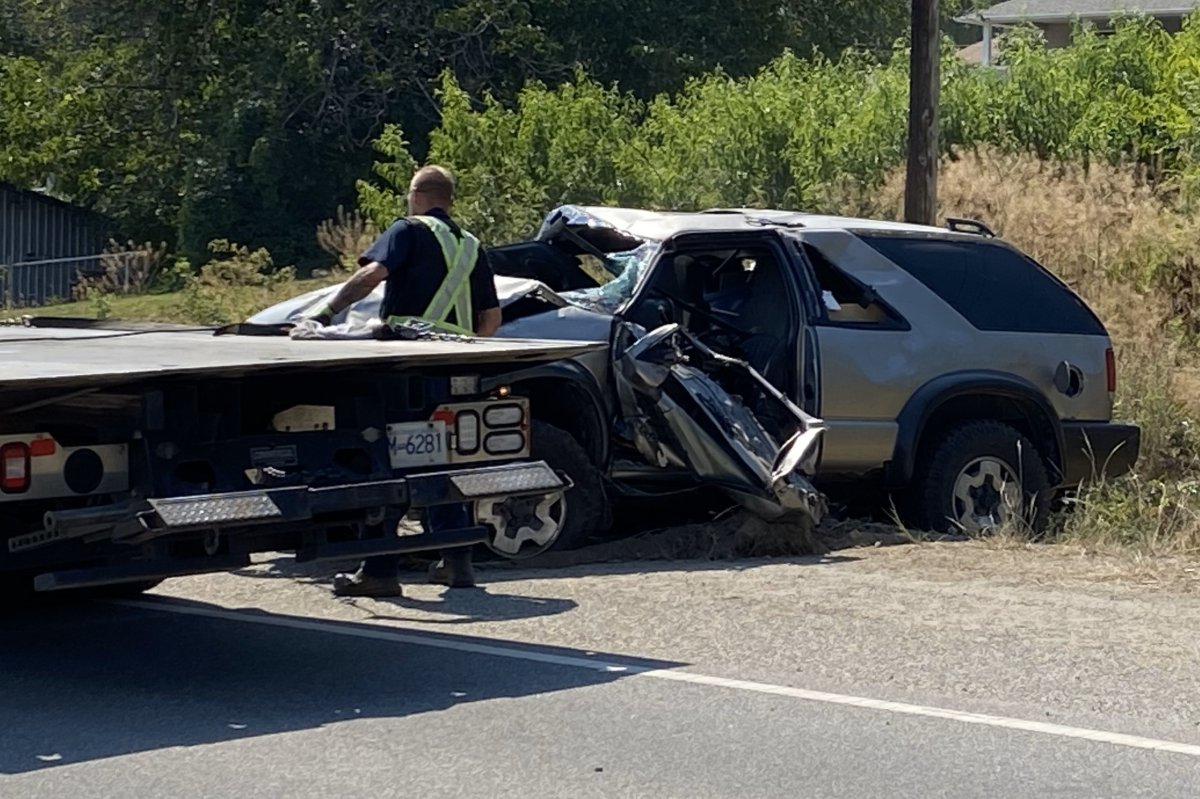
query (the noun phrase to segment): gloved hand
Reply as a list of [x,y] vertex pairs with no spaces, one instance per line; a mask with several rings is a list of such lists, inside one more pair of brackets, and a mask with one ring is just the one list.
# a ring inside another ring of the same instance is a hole
[[334,313],[327,302],[313,311],[304,318],[312,320],[323,326],[330,326],[333,320]]

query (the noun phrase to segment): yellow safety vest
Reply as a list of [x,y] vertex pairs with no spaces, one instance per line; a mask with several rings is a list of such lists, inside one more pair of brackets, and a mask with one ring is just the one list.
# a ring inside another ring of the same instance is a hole
[[[479,239],[463,230],[461,239],[456,237],[447,223],[433,216],[411,216],[410,220],[423,224],[433,233],[438,242],[446,265],[447,273],[421,317],[390,316],[385,320],[388,325],[418,320],[423,321],[448,331],[462,335],[474,335],[474,324],[470,283],[470,277],[477,260],[479,251]],[[447,321],[452,309],[455,313],[457,325]]]

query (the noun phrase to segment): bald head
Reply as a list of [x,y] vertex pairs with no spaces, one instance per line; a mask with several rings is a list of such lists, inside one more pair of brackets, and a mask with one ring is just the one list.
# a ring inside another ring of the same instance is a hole
[[435,165],[421,167],[413,176],[410,183],[408,199],[410,213],[417,215],[423,214],[436,207],[449,212],[454,200],[455,182],[453,175],[443,167]]

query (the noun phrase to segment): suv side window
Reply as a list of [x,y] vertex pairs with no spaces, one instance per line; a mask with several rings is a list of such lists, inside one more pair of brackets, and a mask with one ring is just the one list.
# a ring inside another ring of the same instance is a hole
[[980,330],[1062,334],[1105,335],[1105,329],[1093,312],[1064,284],[1031,259],[1012,248],[994,242],[919,238],[899,236],[860,235],[861,239],[924,284]]
[[909,330],[908,323],[869,288],[839,268],[817,248],[808,242],[800,242],[799,246],[805,258],[811,266],[813,274],[822,293],[820,323],[849,327],[880,330]]

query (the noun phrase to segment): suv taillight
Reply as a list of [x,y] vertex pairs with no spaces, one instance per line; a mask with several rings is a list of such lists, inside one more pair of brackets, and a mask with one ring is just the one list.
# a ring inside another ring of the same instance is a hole
[[1106,364],[1107,388],[1109,393],[1115,392],[1117,381],[1115,357],[1114,348],[1108,347],[1105,354]]
[[31,450],[28,444],[17,442],[3,445],[0,449],[0,489],[7,493],[21,493],[29,490],[31,468],[30,464]]

